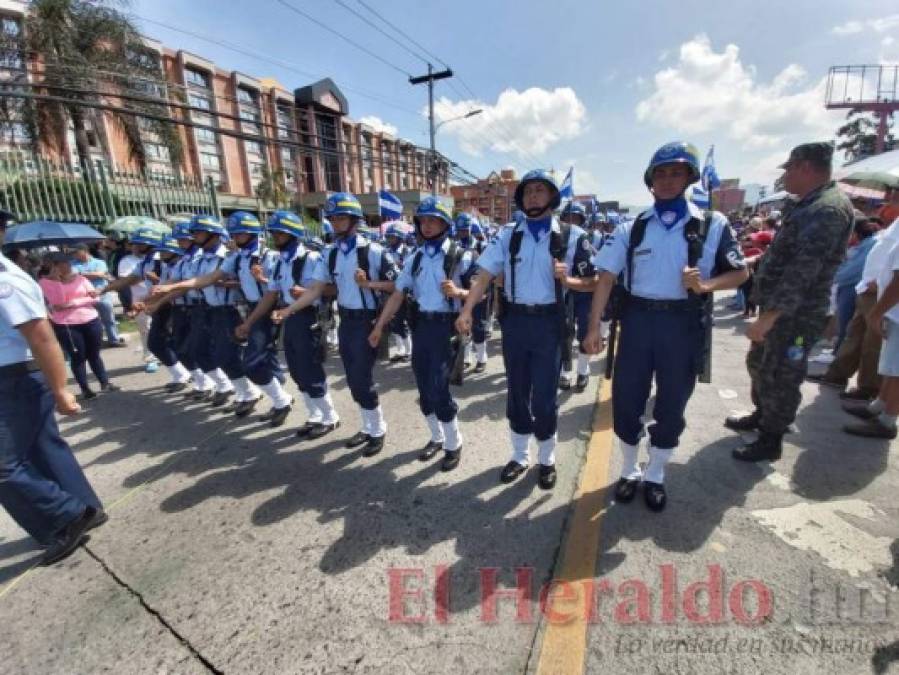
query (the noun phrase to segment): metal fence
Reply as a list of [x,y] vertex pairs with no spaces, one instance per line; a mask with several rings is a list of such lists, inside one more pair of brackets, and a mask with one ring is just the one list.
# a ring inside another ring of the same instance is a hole
[[0,205],[15,213],[19,221],[48,220],[105,225],[122,216],[143,215],[159,218],[178,213],[208,213],[220,216],[215,186],[211,179],[206,182],[164,174],[135,173],[111,171],[98,162],[92,176],[83,169],[18,152],[0,154]]

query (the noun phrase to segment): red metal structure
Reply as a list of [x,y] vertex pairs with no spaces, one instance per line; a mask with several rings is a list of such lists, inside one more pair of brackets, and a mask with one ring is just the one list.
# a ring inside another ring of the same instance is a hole
[[855,109],[874,113],[878,118],[876,153],[883,152],[890,116],[899,109],[899,65],[860,65],[856,66],[835,66],[830,68],[826,85],[825,104],[828,109]]

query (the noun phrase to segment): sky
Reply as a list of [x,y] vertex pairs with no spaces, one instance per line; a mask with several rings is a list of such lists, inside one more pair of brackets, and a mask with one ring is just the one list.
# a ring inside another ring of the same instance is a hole
[[147,36],[214,61],[219,67],[258,77],[274,77],[290,90],[330,76],[349,99],[349,117],[380,127],[420,145],[428,145],[427,87],[409,85],[408,76],[426,73],[428,59],[440,70],[447,63],[456,75],[435,85],[436,117],[443,122],[480,108],[479,115],[442,124],[437,135],[437,149],[480,177],[507,166],[522,172],[537,167],[555,170],[559,181],[573,165],[575,191],[630,204],[647,204],[651,199],[642,182],[644,168],[655,148],[674,139],[695,143],[703,156],[713,144],[718,176],[771,185],[793,144],[832,139],[846,112],[824,108],[824,84],[830,65],[899,63],[899,4],[894,0],[768,0],[717,2],[687,0],[575,1],[497,0],[426,2],[419,0],[191,0],[131,0],[135,22]]

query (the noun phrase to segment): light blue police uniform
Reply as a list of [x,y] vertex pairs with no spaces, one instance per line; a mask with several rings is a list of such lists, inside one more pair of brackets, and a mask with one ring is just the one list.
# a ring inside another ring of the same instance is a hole
[[0,253],[0,503],[15,521],[39,543],[50,544],[57,533],[82,515],[86,506],[101,508],[100,502],[84,475],[70,448],[60,435],[54,413],[55,401],[25,339],[17,328],[28,322],[47,319],[43,295],[38,284],[7,258]]
[[[668,228],[663,224],[654,206],[638,217],[647,221],[644,238],[633,253],[633,279],[628,279],[627,254],[631,234],[636,221],[619,225],[593,260],[596,269],[618,275],[624,273],[624,285],[629,291],[621,317],[619,343],[614,370],[613,389],[615,434],[627,445],[636,445],[644,431],[641,419],[655,374],[656,394],[652,425],[648,429],[653,448],[665,449],[675,448],[685,427],[684,410],[695,386],[702,346],[701,313],[697,303],[690,301],[681,279],[688,262],[688,248],[684,229],[691,218],[703,219],[704,213],[690,202],[687,213]],[[725,272],[745,267],[741,252],[726,218],[720,213],[712,212],[702,254],[697,265],[704,280]]]

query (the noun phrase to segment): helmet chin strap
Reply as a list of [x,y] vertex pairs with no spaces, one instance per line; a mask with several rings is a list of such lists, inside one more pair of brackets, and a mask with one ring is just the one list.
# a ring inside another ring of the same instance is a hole
[[541,207],[525,208],[524,211],[525,215],[529,218],[535,218],[539,216],[548,210],[549,206],[548,204]]

